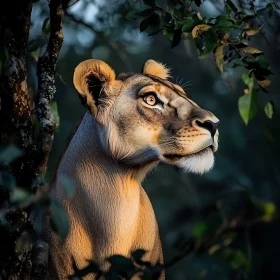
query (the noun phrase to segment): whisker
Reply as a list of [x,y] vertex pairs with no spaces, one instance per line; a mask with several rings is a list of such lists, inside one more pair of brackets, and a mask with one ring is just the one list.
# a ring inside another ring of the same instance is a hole
[[194,85],[190,83],[190,81],[185,82],[183,85],[181,85],[183,89],[186,89],[184,88]]
[[180,84],[184,81],[183,78],[181,78],[178,84],[178,85],[182,85]]

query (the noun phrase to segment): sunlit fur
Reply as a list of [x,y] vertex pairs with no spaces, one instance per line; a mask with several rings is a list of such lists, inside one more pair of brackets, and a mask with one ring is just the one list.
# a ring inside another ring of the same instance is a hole
[[150,59],[144,64],[142,73],[146,75],[149,74],[159,77],[163,79],[166,79],[170,77],[170,69],[166,67],[166,66],[161,63]]
[[[143,260],[154,264],[164,262],[157,222],[151,203],[141,184],[147,173],[160,162],[178,166],[184,171],[202,174],[213,168],[214,154],[218,147],[218,132],[212,131],[202,125],[206,120],[216,124],[218,120],[212,113],[201,108],[188,97],[181,87],[168,81],[169,71],[163,64],[150,60],[145,63],[142,73],[125,73],[116,77],[114,71],[104,62],[92,59],[80,63],[75,70],[73,81],[75,87],[88,111],[75,132],[60,162],[52,186],[52,194],[65,208],[70,220],[70,231],[63,245],[47,224],[46,233],[50,248],[50,279],[67,279],[68,275],[73,273],[72,256],[77,268],[83,268],[88,264],[87,260],[93,259],[106,271],[110,265],[105,259],[112,255],[119,254],[129,257],[132,251],[140,248],[146,250]],[[76,186],[72,197],[68,196],[64,186],[69,179]],[[144,96],[152,93],[158,100],[154,106],[146,104]],[[92,274],[82,279],[95,279]],[[165,279],[163,270],[159,279]],[[139,279],[138,275],[132,279]]]

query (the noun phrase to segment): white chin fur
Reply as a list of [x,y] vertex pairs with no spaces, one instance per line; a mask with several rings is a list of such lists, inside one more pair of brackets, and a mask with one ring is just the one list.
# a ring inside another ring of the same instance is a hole
[[181,159],[178,163],[177,162],[178,167],[182,168],[184,172],[189,172],[198,174],[202,174],[210,170],[214,165],[214,156],[212,151],[206,150],[208,151],[205,151],[200,154],[191,155]]

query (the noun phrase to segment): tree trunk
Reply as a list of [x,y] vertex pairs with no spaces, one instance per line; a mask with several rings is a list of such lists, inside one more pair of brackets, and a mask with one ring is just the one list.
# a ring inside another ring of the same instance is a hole
[[31,100],[27,84],[27,51],[30,23],[30,19],[32,4],[32,0],[23,0],[21,1],[14,1],[12,6],[17,8],[7,12],[5,16],[1,16],[1,38],[6,57],[5,64],[2,64],[0,85],[1,93],[1,104],[0,117],[1,121],[0,128],[0,145],[2,146],[8,143],[14,143],[25,153],[12,167],[13,174],[16,176],[18,185],[23,186],[30,186],[32,177],[32,171],[33,167],[35,150],[32,119],[31,108]]
[[[52,146],[55,128],[55,123],[50,108],[50,103],[56,91],[55,84],[56,66],[57,60],[63,40],[62,27],[62,13],[61,0],[49,0],[51,29],[49,41],[45,53],[39,59],[37,67],[38,85],[38,92],[35,97],[29,92],[27,82],[27,59],[29,32],[31,24],[31,15],[33,0],[23,0],[19,1],[11,0],[6,3],[4,15],[0,15],[0,144],[0,150],[12,144],[22,150],[22,155],[11,163],[0,162],[0,279],[46,279],[48,245],[37,240],[31,252],[32,245],[25,246],[25,250],[19,255],[16,254],[17,242],[18,238],[30,230],[36,232],[32,228],[32,221],[29,216],[33,205],[23,208],[17,205],[10,205],[10,190],[1,186],[4,176],[12,174],[15,179],[15,187],[19,187],[36,193],[37,200],[41,198],[40,186],[44,185],[44,180],[48,159]],[[34,121],[36,115],[40,124],[40,131],[36,140],[35,136]],[[1,217],[5,214],[6,224],[1,223]]]
[[[9,166],[1,166],[1,170],[11,171],[15,178],[17,186],[27,187],[31,186],[34,161],[34,157],[36,150],[34,142],[32,117],[31,110],[31,99],[28,91],[27,80],[27,51],[32,5],[32,0],[24,0],[20,1],[10,1],[4,16],[1,16],[1,32],[2,50],[5,54],[5,58],[1,65],[0,90],[0,102],[1,106],[0,111],[0,146],[3,147],[11,143],[15,145],[23,151],[23,155]],[[27,224],[27,217],[20,209],[9,213],[7,217],[9,223],[5,226],[1,226],[1,248],[0,265],[2,274],[5,274],[7,278],[15,277],[19,273],[21,264],[15,254],[15,242]],[[9,192],[0,188],[0,208],[8,207]]]

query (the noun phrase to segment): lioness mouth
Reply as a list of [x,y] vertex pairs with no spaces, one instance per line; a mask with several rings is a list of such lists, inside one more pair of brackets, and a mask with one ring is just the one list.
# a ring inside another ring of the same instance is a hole
[[211,149],[213,153],[214,151],[214,146],[213,145],[209,146],[195,153],[185,155],[175,154],[164,154],[163,156],[168,159],[171,160],[178,160],[184,157],[197,155],[201,155],[206,152],[206,151],[210,149]]

